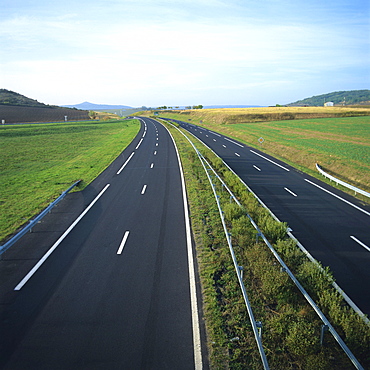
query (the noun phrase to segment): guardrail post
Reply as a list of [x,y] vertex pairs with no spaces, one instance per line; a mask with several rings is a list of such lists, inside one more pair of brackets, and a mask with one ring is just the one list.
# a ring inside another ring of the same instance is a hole
[[261,236],[261,234],[259,231],[256,235],[256,242],[257,244],[259,240],[259,236]]
[[261,321],[257,321],[256,323],[256,327],[257,326],[260,338],[261,340],[262,338],[262,328],[263,326]]
[[324,337],[326,330],[327,332],[329,328],[327,324],[326,326],[325,324],[321,326],[321,330],[320,341],[321,346],[325,345],[324,344]]
[[244,270],[243,266],[238,266],[238,267],[240,274],[242,281],[243,279],[243,270]]

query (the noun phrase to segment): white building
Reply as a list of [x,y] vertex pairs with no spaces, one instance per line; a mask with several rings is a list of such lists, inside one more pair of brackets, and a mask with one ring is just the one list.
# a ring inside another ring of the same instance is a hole
[[332,102],[328,102],[324,103],[324,106],[327,107],[333,107],[334,105],[334,103]]

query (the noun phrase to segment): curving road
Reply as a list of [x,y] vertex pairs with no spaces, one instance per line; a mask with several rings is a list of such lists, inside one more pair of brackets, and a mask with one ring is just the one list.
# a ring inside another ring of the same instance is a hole
[[23,238],[0,257],[0,308],[1,312],[0,331],[0,368],[13,369],[199,369],[207,365],[201,357],[201,337],[204,328],[199,328],[196,288],[197,283],[194,279],[193,253],[177,154],[171,138],[166,129],[154,120],[143,118],[140,132],[128,148],[91,184],[83,191],[70,194],[29,234]]
[[370,296],[369,292],[370,278],[370,206],[362,203],[355,198],[295,169],[287,164],[253,148],[213,131],[185,122],[174,120],[202,141],[219,155],[226,162],[281,221],[287,222],[293,234],[310,253],[310,254],[324,265],[330,267],[338,284],[364,313],[370,315]]

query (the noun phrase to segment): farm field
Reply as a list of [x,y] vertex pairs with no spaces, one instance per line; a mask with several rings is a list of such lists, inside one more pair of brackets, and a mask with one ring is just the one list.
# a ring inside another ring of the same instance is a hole
[[[333,117],[329,118],[315,117],[323,112],[345,115],[349,114],[350,110],[345,111],[340,108],[319,108],[282,108],[279,114],[295,114],[304,110],[305,114],[312,113],[313,117],[304,119],[297,119],[245,122],[252,111],[262,115],[267,109],[271,109],[270,113],[277,114],[280,108],[257,108],[217,110],[219,112],[200,111],[183,114],[171,112],[160,112],[160,116],[182,120],[197,124],[219,132],[234,138],[249,145],[256,147],[293,165],[297,168],[313,175],[319,176],[314,163],[318,163],[327,172],[366,191],[370,191],[370,116],[342,117]],[[264,140],[263,144],[259,144],[258,140],[262,136]],[[360,109],[357,113],[365,113],[367,109]],[[227,123],[231,116],[234,123]]]
[[6,105],[0,104],[0,122],[5,119],[5,123],[19,123],[42,122],[60,122],[64,121],[66,115],[68,121],[87,120],[89,119],[88,111],[56,107],[34,107],[18,106]]
[[0,164],[0,181],[2,185],[0,189],[0,241],[12,233],[30,218],[36,214],[46,206],[77,180],[83,179],[82,187],[89,183],[110,164],[133,139],[139,131],[140,125],[138,120],[115,121],[104,122],[88,121],[71,123],[22,125],[5,125],[0,127],[0,145],[2,149],[2,160]]

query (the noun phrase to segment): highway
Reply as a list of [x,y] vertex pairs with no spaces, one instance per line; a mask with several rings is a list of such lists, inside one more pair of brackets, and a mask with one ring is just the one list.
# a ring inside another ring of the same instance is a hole
[[0,308],[1,312],[0,331],[0,369],[199,369],[207,367],[204,345],[204,329],[199,319],[201,309],[198,304],[200,291],[195,266],[182,179],[175,147],[167,130],[159,123],[148,118],[142,118],[141,130],[135,139],[103,173],[82,191],[68,194],[41,223],[3,254],[0,261]]
[[338,284],[361,310],[366,314],[370,315],[370,296],[369,292],[370,280],[370,207],[355,198],[295,169],[287,164],[272,157],[258,150],[218,133],[190,123],[174,120],[198,138],[219,155],[228,165],[251,189],[275,215],[281,222],[287,222],[288,226],[292,229],[292,233],[309,252],[315,258],[325,266],[329,266]]

